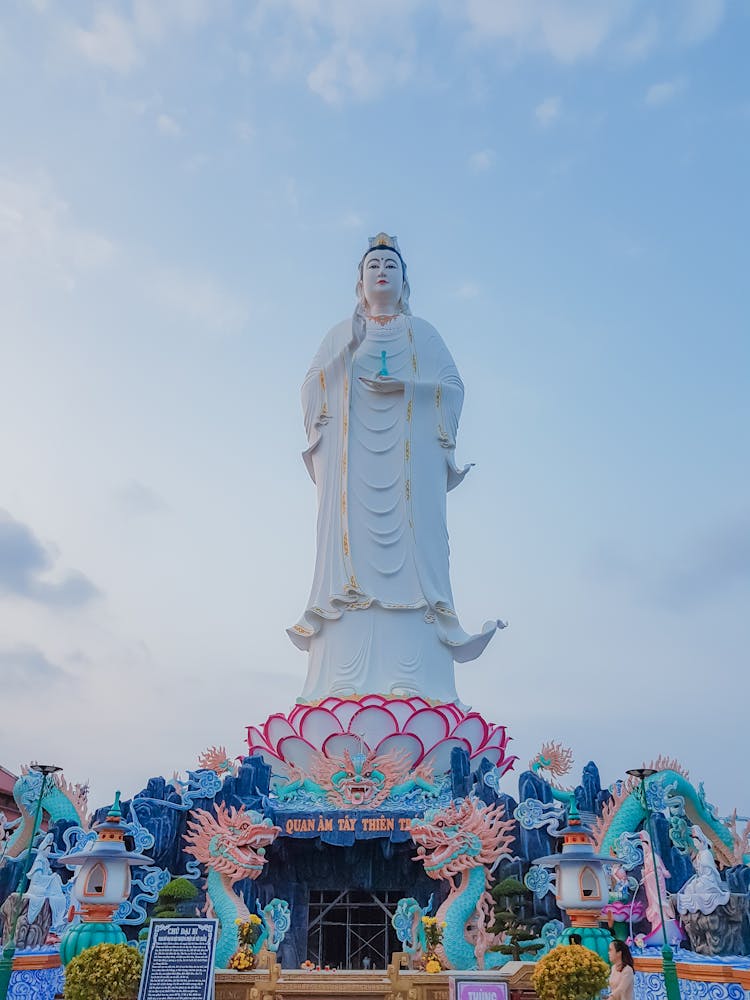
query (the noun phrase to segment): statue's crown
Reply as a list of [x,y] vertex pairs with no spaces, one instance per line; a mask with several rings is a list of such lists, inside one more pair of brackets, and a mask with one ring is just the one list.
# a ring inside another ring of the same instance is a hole
[[368,250],[383,247],[394,250],[400,255],[400,249],[398,245],[398,241],[396,236],[391,236],[384,232],[380,232],[375,237],[369,237],[368,242],[369,243]]

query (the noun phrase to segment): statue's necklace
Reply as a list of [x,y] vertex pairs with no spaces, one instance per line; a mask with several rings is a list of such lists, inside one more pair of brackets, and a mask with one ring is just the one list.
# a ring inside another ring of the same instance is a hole
[[383,327],[397,318],[399,314],[393,314],[395,315],[379,316],[370,316],[367,318],[380,326]]

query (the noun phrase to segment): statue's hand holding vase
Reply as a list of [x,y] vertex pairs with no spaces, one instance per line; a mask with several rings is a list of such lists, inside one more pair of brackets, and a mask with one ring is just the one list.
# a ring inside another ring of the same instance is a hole
[[403,381],[390,376],[383,376],[379,375],[372,379],[363,377],[359,379],[367,388],[373,391],[381,393],[389,393],[404,392],[405,388],[405,384]]

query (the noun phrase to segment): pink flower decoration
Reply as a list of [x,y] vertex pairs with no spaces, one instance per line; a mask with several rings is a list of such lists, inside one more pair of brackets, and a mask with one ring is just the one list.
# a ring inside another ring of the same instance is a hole
[[421,697],[390,699],[380,695],[369,695],[357,700],[328,697],[317,705],[297,705],[286,715],[272,714],[262,727],[247,726],[248,753],[262,756],[276,773],[288,774],[291,765],[308,772],[315,755],[339,756],[346,750],[351,752],[376,750],[378,756],[397,750],[405,751],[411,769],[422,763],[432,766],[435,776],[450,771],[451,750],[455,747],[466,749],[473,767],[485,758],[503,774],[513,767],[517,756],[505,756],[509,740],[504,727],[488,723],[476,712],[464,712],[454,704],[432,705]]

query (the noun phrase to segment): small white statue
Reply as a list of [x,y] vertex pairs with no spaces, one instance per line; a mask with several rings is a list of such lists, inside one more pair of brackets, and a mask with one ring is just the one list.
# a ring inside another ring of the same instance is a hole
[[708,840],[700,827],[694,824],[691,828],[691,834],[696,851],[692,861],[696,874],[689,879],[681,891],[677,895],[677,909],[680,914],[695,913],[711,914],[720,906],[729,903],[730,893],[726,884],[722,881]]
[[49,901],[52,918],[51,931],[59,935],[65,927],[68,904],[60,875],[51,871],[49,857],[54,834],[49,833],[44,839],[37,850],[36,856],[29,873],[29,885],[24,897],[28,902],[27,920],[30,925],[36,920],[43,907],[45,900]]

